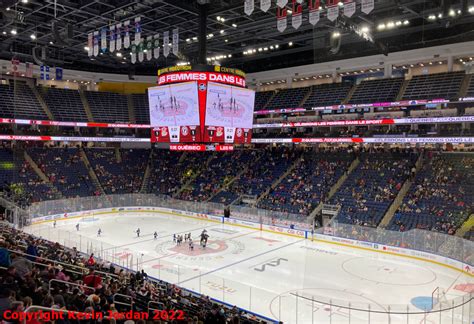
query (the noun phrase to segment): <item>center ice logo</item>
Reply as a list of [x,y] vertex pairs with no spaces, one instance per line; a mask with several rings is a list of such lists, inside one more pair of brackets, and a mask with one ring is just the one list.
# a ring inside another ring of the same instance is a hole
[[170,249],[171,251],[189,256],[199,256],[209,254],[213,254],[217,253],[222,252],[228,249],[228,245],[223,241],[218,240],[214,241],[208,241],[208,245],[204,249],[198,245],[192,250],[190,250],[187,244],[176,246]]
[[177,245],[171,242],[161,244],[156,247],[157,252],[167,256],[169,258],[175,258],[181,260],[195,260],[204,261],[214,259],[221,259],[226,255],[236,255],[242,253],[245,249],[244,243],[236,241],[215,239],[217,240],[209,240],[207,246],[203,248],[199,245],[199,241],[195,241],[194,249],[190,251],[188,244]]

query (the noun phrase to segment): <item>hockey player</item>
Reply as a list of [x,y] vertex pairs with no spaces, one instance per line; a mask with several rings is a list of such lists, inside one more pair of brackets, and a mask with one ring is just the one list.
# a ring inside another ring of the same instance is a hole
[[97,234],[98,237],[100,237],[102,232],[101,228],[99,228]]
[[78,222],[76,225],[76,230],[79,231],[79,226],[80,226]]
[[141,236],[140,235],[140,229],[139,227],[136,231],[137,237]]
[[155,230],[154,235],[154,240],[156,240],[158,236],[158,234]]
[[56,219],[53,224],[53,228],[56,228]]

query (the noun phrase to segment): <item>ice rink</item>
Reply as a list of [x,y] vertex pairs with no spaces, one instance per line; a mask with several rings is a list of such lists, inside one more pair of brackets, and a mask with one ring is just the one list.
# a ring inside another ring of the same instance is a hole
[[[91,250],[117,263],[142,268],[152,277],[159,278],[254,312],[288,323],[471,323],[474,312],[469,306],[450,312],[422,315],[392,314],[406,312],[407,308],[412,312],[421,310],[423,304],[431,300],[432,292],[438,287],[446,294],[441,301],[446,302],[466,294],[466,287],[474,287],[473,278],[452,269],[432,263],[396,256],[356,249],[240,227],[179,216],[151,213],[119,213],[106,215],[58,221],[55,229],[51,223],[30,226],[26,231],[69,246],[76,246],[85,252]],[[184,242],[180,247],[173,243],[172,235],[190,233],[196,244],[192,252]],[[206,249],[199,247],[198,236],[205,228],[210,237]],[[134,233],[137,228],[141,229],[140,238]],[[153,238],[153,231],[158,231],[158,239]],[[97,232],[100,227],[103,232],[99,238]],[[76,231],[75,225],[80,223],[80,230]]]

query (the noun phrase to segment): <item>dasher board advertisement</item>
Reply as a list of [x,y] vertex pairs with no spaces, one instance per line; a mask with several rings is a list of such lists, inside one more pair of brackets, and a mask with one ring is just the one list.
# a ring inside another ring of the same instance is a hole
[[208,82],[206,104],[205,125],[204,142],[211,142],[240,143],[250,143],[251,139],[251,132],[253,125],[253,115],[255,100],[255,93],[253,90],[231,86],[221,84],[212,82]]

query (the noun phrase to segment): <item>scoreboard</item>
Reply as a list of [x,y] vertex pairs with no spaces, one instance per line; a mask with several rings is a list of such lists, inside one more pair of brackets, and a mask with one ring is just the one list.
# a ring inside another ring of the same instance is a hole
[[196,82],[188,82],[184,83],[160,86],[148,89],[150,117],[150,124],[152,128],[152,142],[199,142],[201,139],[198,129],[200,124],[199,115],[199,105]]
[[212,82],[209,82],[207,90],[206,107],[204,134],[204,142],[211,142],[240,143],[248,143],[251,137],[251,133],[253,124],[253,114],[255,98],[255,92],[248,89],[235,87]]
[[242,71],[218,66],[175,66],[158,71],[158,86],[148,89],[151,131],[151,142],[174,143],[251,143],[255,97],[255,91],[245,88],[245,75]]

